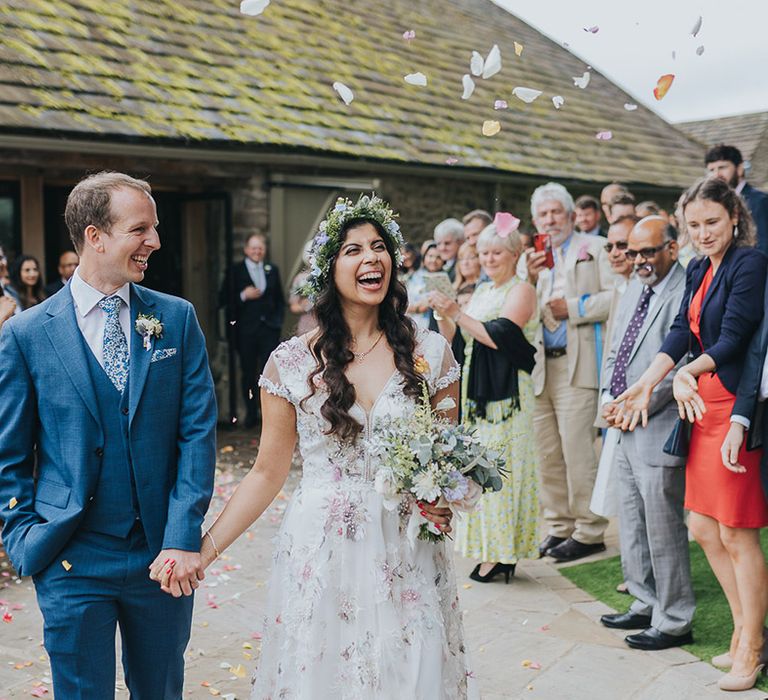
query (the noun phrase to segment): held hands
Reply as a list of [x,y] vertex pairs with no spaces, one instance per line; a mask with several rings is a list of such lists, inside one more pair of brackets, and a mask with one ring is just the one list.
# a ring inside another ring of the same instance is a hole
[[738,455],[743,442],[745,429],[744,426],[736,422],[731,422],[729,430],[721,447],[721,458],[725,468],[735,473],[742,474],[747,472],[746,467],[738,463]]
[[440,314],[444,318],[453,320],[460,312],[460,308],[457,302],[451,299],[441,292],[433,291],[428,294],[427,299],[429,306]]
[[701,420],[706,410],[704,402],[698,392],[698,387],[696,378],[683,366],[676,374],[673,381],[673,391],[674,397],[677,402],[679,414],[682,420],[687,420],[692,423],[696,420]]
[[441,532],[448,534],[452,531],[450,523],[453,515],[449,508],[439,507],[425,502],[417,501],[416,505],[420,508],[420,514],[428,520],[434,523]]
[[177,598],[183,595],[190,596],[199,586],[199,582],[205,578],[204,569],[201,563],[201,557],[199,552],[193,552],[174,549],[167,549],[161,551],[150,566],[150,579],[159,582],[162,591]]
[[648,419],[648,408],[653,387],[652,385],[639,382],[636,382],[611,402],[617,409],[613,416],[613,426],[624,431],[633,431],[641,420],[643,427],[647,427]]

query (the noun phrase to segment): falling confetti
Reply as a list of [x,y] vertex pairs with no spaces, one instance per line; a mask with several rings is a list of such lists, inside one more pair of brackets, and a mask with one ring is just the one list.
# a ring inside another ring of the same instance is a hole
[[563,96],[557,95],[552,97],[552,102],[554,106],[556,109],[560,109],[563,105],[565,100]]
[[482,130],[482,134],[488,137],[493,136],[500,132],[501,128],[500,122],[496,120],[487,120],[483,123]]
[[595,26],[588,27],[584,27],[583,30],[588,33],[595,34],[599,33],[599,26],[595,25]]
[[470,63],[470,70],[472,74],[477,77],[481,76],[483,72],[484,61],[482,55],[476,51],[473,51]]
[[523,45],[515,41],[514,44],[514,49],[515,53],[518,57],[522,54],[524,47]]
[[582,76],[573,76],[574,85],[579,88],[584,89],[588,86],[591,78],[591,74],[589,71],[585,71]]
[[703,17],[699,16],[694,25],[691,31],[691,35],[696,38],[701,29],[703,21]]
[[458,159],[454,157],[450,157],[446,158],[445,163],[448,165],[454,165],[458,163]]
[[697,55],[700,56],[704,53],[705,49],[704,45],[701,45],[697,47],[696,52]]
[[403,39],[410,42],[411,41],[416,38],[416,32],[413,30],[408,30],[403,33]]
[[340,97],[345,104],[348,105],[352,102],[354,98],[354,94],[351,89],[342,82],[337,81],[332,84],[333,89],[337,92]]
[[462,99],[466,100],[470,98],[473,93],[475,89],[475,83],[469,74],[464,74],[462,80],[463,86],[463,90]]
[[625,103],[623,108],[627,111],[634,111],[638,109],[638,105],[633,103]]
[[72,565],[66,560],[62,560],[61,563],[62,567],[66,570],[64,571],[70,571],[72,567]]
[[13,621],[13,617],[12,613],[6,611],[3,615],[2,619],[4,623],[10,623]]
[[18,503],[18,501],[16,497],[12,497],[9,502],[9,509],[13,509]]
[[499,110],[507,109],[508,105],[507,101],[503,100],[496,100],[494,103],[494,109]]
[[541,95],[542,91],[530,88],[524,87],[516,87],[512,90],[512,94],[514,95],[524,102],[531,103]]
[[674,49],[671,53],[672,59],[673,61],[676,60],[676,52]]
[[613,135],[611,131],[601,131],[596,134],[595,138],[598,140],[606,141],[611,140]]
[[659,78],[656,86],[653,91],[654,97],[658,101],[664,98],[671,86],[675,78],[674,74],[665,74]]
[[482,78],[487,79],[498,73],[502,68],[500,49],[495,43],[485,60],[482,73]]
[[404,76],[404,81],[410,85],[419,86],[423,87],[427,85],[427,76],[420,72],[417,72]]
[[240,4],[240,12],[245,15],[254,16],[260,15],[266,8],[270,4],[270,0],[243,0]]

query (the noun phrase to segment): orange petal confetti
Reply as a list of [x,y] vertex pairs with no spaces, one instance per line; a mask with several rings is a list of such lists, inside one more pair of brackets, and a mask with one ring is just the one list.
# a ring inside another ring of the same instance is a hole
[[229,453],[234,452],[235,448],[231,445],[227,445],[223,447],[222,447],[220,451],[222,453]]
[[211,686],[211,683],[208,681],[202,681],[201,684],[202,687],[206,687],[207,688]]
[[499,133],[501,129],[501,125],[499,121],[493,120],[488,120],[483,123],[482,130],[482,135],[489,137],[493,136]]
[[18,503],[18,501],[16,497],[12,497],[9,502],[9,509],[13,509]]
[[673,83],[675,76],[674,74],[665,74],[658,79],[657,86],[654,88],[653,93],[656,100],[659,101],[664,98]]
[[514,42],[514,48],[515,54],[519,57],[522,53],[524,48],[523,45],[517,42]]
[[71,570],[72,566],[67,560],[62,560],[61,564],[63,568],[67,571]]

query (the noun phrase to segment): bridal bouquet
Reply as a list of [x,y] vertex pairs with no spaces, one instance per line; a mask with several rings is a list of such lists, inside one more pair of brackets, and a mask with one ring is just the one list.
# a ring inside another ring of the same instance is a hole
[[[425,387],[424,401],[418,405],[414,415],[383,421],[378,425],[371,446],[374,454],[382,459],[375,476],[375,490],[384,497],[384,506],[391,511],[407,503],[412,508],[407,535],[412,543],[417,531],[419,539],[430,541],[442,541],[445,536],[432,522],[421,516],[418,508],[413,508],[414,501],[436,502],[451,509],[454,513],[472,511],[485,491],[497,491],[501,489],[504,462],[497,453],[486,448],[467,426],[456,425],[436,415],[431,408]],[[436,410],[448,410],[456,405],[449,397],[436,406]]]

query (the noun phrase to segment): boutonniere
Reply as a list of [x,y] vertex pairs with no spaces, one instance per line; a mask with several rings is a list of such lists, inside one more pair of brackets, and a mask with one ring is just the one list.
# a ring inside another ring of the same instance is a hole
[[592,255],[589,252],[589,243],[583,243],[578,251],[577,262],[581,262],[591,260],[593,259]]
[[269,264],[265,264],[263,267],[265,273],[269,273],[272,269],[272,266]]
[[415,357],[414,365],[414,369],[418,374],[426,375],[430,370],[430,366],[429,364],[423,355]]
[[164,328],[161,322],[153,315],[138,314],[134,329],[143,337],[143,346],[146,351],[151,350],[151,340],[153,337],[159,339],[163,337],[163,332]]

